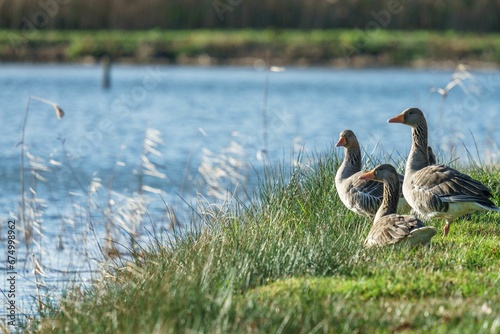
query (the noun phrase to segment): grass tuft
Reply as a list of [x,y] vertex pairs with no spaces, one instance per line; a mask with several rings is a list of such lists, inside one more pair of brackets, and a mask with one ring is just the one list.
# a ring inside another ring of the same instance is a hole
[[[248,333],[275,332],[283,333],[328,332],[343,333],[380,331],[433,332],[498,332],[500,328],[500,218],[498,213],[477,214],[455,221],[448,237],[436,236],[431,246],[412,249],[397,247],[369,250],[362,249],[362,242],[370,227],[370,221],[352,213],[341,204],[333,187],[335,174],[340,161],[333,151],[302,158],[290,169],[277,166],[268,169],[265,177],[261,179],[258,193],[250,204],[232,200],[230,205],[208,205],[190,226],[173,232],[166,243],[158,243],[138,253],[129,261],[122,261],[101,280],[88,289],[71,289],[58,306],[46,306],[37,322],[31,325],[40,333],[153,333],[201,332]],[[466,171],[490,186],[499,198],[500,179],[498,170],[474,169]],[[432,225],[439,229],[443,223],[433,220]]]

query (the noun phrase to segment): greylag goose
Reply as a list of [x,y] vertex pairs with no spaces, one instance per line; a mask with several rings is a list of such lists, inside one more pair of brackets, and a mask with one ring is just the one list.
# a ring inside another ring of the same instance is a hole
[[372,227],[365,241],[365,246],[368,247],[390,245],[402,242],[407,242],[412,246],[420,244],[428,244],[433,236],[437,233],[435,228],[431,226],[426,226],[418,219],[412,215],[398,215],[396,213],[400,192],[399,178],[395,168],[391,165],[387,164],[383,164],[378,166],[373,170],[363,174],[359,178],[363,180],[374,180],[383,183],[383,200],[375,216]]
[[[339,139],[336,145],[337,147],[344,146],[344,159],[336,174],[335,183],[338,195],[345,206],[350,210],[358,214],[373,218],[382,201],[383,193],[383,186],[380,182],[358,179],[363,172],[361,170],[361,152],[359,143],[353,131],[349,130],[345,130],[340,133]],[[409,210],[409,206],[401,196],[399,210]],[[403,176],[401,176],[401,185]]]
[[445,220],[444,235],[448,235],[451,222],[460,216],[477,211],[500,211],[491,200],[492,194],[490,189],[471,177],[445,165],[429,165],[428,146],[428,130],[426,120],[422,111],[417,108],[410,108],[405,110],[400,114],[388,120],[389,123],[401,123],[412,127],[412,145],[406,165],[403,187],[403,191],[405,198],[413,209],[424,218],[441,218]]

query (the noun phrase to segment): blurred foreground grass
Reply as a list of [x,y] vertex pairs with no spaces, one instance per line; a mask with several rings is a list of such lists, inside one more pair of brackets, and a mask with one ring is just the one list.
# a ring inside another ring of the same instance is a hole
[[[362,249],[362,242],[370,227],[369,221],[348,211],[340,202],[333,187],[335,172],[339,162],[336,154],[329,152],[299,163],[290,173],[276,166],[261,183],[261,187],[252,204],[210,205],[188,231],[165,236],[149,249],[136,253],[132,261],[119,263],[90,289],[70,289],[59,305],[48,305],[42,310],[40,318],[27,325],[30,331],[42,333],[351,333],[365,332],[494,333],[500,332],[500,215],[496,213],[480,213],[455,221],[447,238],[437,235],[429,248],[388,248],[377,250]],[[500,170],[474,167],[467,172],[487,185],[494,191],[496,204],[500,196]],[[442,231],[443,221],[431,221],[431,225]]]
[[68,61],[97,60],[104,55],[120,61],[144,63],[154,62],[217,64],[251,64],[255,58],[273,61],[277,65],[297,64],[308,65],[366,66],[395,65],[428,66],[435,62],[479,62],[495,66],[500,62],[500,34],[481,34],[473,33],[417,31],[371,30],[352,29],[348,30],[187,30],[109,31],[30,31],[0,30],[0,60],[5,61]]

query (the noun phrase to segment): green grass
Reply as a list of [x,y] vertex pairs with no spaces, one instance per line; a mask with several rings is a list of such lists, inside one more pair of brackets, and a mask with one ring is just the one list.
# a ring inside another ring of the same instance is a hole
[[205,55],[212,57],[217,63],[223,63],[230,59],[250,57],[267,59],[268,56],[282,63],[328,64],[339,59],[344,65],[351,64],[353,58],[362,56],[373,60],[367,64],[396,65],[410,65],[418,61],[467,61],[500,62],[500,34],[482,34],[451,32],[379,30],[372,31],[354,30],[246,30],[193,30],[103,31],[48,31],[40,30],[26,33],[12,30],[0,30],[0,57],[5,60],[22,61],[78,61],[85,57],[100,57],[106,54],[116,59],[125,59],[137,62],[152,62],[157,61],[180,62],[190,58]]
[[[164,244],[151,245],[150,249],[137,254],[133,261],[123,263],[90,289],[72,289],[58,306],[47,306],[29,329],[42,333],[360,333],[366,332],[495,333],[500,332],[500,215],[496,213],[473,214],[467,219],[459,219],[454,223],[447,238],[437,235],[430,246],[412,249],[401,247],[367,250],[362,247],[362,242],[370,227],[369,221],[348,211],[340,202],[333,186],[338,160],[336,153],[330,152],[310,158],[288,174],[278,166],[264,179],[252,205],[239,205],[227,208],[208,207],[190,231],[177,235]],[[475,168],[470,173],[493,189],[498,203],[500,184],[500,171]],[[444,222],[431,221],[441,232]]]

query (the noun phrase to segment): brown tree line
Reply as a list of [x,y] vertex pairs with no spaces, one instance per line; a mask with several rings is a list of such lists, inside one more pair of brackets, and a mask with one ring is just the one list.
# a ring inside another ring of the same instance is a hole
[[391,29],[423,29],[473,31],[500,31],[500,0],[327,0],[139,0],[0,0],[0,28],[27,29],[162,29],[235,28],[286,28],[309,29],[344,28],[370,29],[379,27]]

